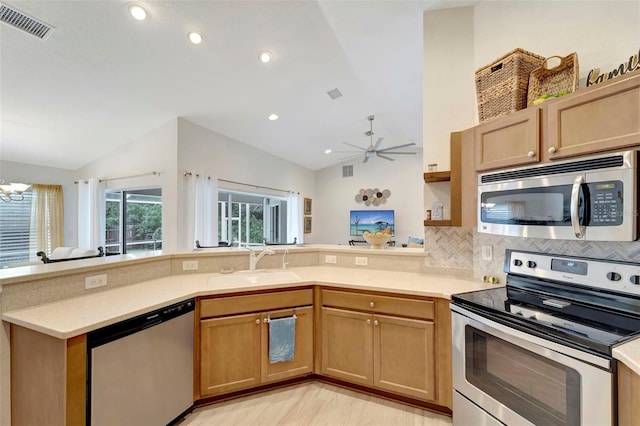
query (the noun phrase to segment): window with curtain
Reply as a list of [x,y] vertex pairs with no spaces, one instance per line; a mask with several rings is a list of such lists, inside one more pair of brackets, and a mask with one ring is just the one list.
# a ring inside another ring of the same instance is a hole
[[224,190],[219,190],[218,195],[218,233],[221,241],[229,242],[236,242],[242,245],[261,245],[267,242],[287,243],[287,202],[285,198]]
[[28,262],[37,260],[36,253],[43,250],[49,255],[56,247],[64,245],[64,227],[63,194],[61,185],[55,185],[33,184],[31,190],[24,192],[24,201],[0,202],[0,267],[6,267],[12,264]]
[[107,255],[145,252],[162,249],[162,195],[160,187],[151,189],[121,191],[117,190],[106,191],[106,210],[106,224],[105,251]]

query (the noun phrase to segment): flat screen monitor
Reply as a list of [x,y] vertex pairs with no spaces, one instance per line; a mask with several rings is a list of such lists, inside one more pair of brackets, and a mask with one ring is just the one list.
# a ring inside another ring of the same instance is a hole
[[350,210],[350,236],[362,236],[364,231],[368,231],[372,233],[385,230],[388,226],[391,230],[391,234],[394,235],[395,229],[394,214],[394,210]]

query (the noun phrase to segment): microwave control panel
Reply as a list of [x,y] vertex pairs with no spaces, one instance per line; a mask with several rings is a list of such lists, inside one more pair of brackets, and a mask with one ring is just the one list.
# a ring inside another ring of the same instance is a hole
[[590,215],[589,226],[603,226],[620,225],[623,221],[623,183],[620,181],[610,181],[606,182],[600,182],[587,184],[590,197]]

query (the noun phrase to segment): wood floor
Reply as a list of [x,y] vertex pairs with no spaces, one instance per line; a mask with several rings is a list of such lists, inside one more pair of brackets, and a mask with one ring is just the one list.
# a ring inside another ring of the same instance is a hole
[[242,426],[265,425],[326,425],[330,426],[347,425],[398,426],[402,425],[413,426],[427,425],[432,426],[451,426],[451,418],[446,416],[348,390],[320,382],[306,382],[284,388],[215,404],[194,410],[179,426],[203,426],[207,425],[224,426],[235,425]]

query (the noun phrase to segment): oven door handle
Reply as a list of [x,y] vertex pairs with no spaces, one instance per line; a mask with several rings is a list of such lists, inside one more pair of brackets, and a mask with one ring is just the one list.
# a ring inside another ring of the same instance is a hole
[[580,195],[581,190],[582,186],[585,182],[585,177],[582,175],[576,177],[572,186],[570,206],[570,210],[571,222],[574,233],[577,238],[584,238],[585,227],[580,225],[579,209]]

